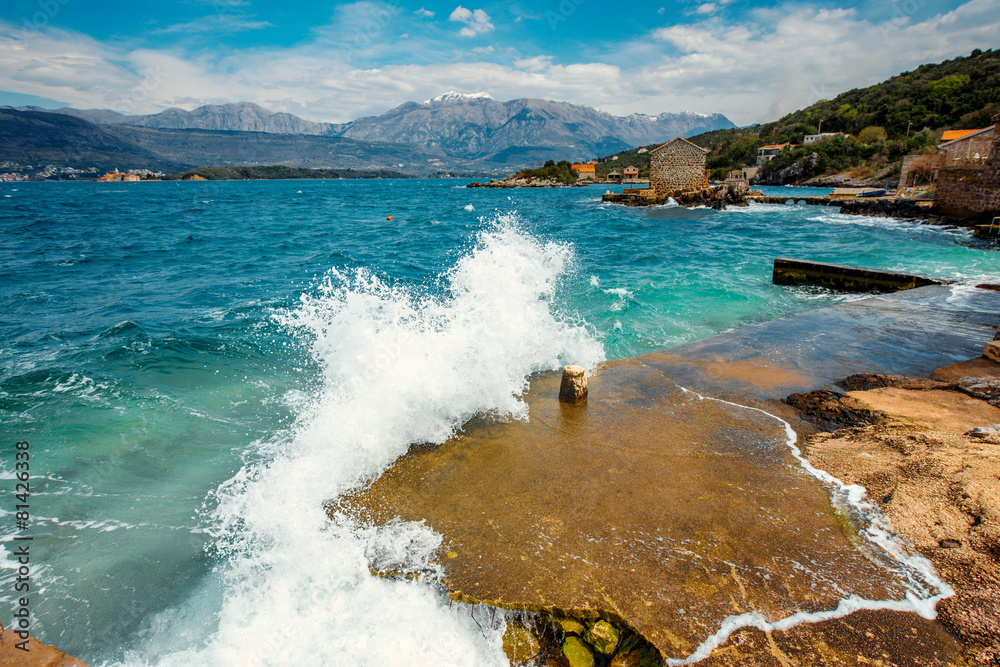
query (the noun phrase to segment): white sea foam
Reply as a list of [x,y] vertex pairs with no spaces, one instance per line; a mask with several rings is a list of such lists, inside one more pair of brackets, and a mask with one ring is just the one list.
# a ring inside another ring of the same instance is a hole
[[847,484],[823,470],[814,467],[802,454],[796,443],[797,435],[788,422],[764,410],[698,394],[681,386],[682,391],[693,394],[701,400],[712,400],[763,414],[782,424],[786,434],[788,447],[805,471],[833,490],[833,503],[839,510],[853,514],[859,521],[861,535],[895,565],[894,570],[903,578],[908,588],[903,600],[871,600],[852,595],[842,599],[835,609],[815,612],[799,612],[784,618],[772,620],[755,611],[731,616],[723,620],[719,629],[685,659],[667,659],[667,665],[689,665],[704,659],[733,633],[744,627],[753,627],[765,631],[786,630],[803,623],[814,623],[846,616],[862,609],[912,612],[930,620],[936,617],[936,603],[955,594],[950,584],[939,578],[931,562],[917,553],[890,530],[887,520],[874,505],[866,500],[864,487]]
[[475,208],[473,204],[468,204],[464,206],[464,210],[471,212],[475,210]]
[[840,213],[838,209],[823,211],[820,215],[809,216],[811,221],[860,227],[883,229],[891,231],[904,231],[921,234],[972,237],[972,229],[970,229],[929,223],[914,219],[898,217],[885,217],[856,215]]
[[[129,655],[130,664],[306,665],[476,665],[507,664],[499,644],[504,623],[492,624],[487,610],[450,603],[440,587],[427,581],[387,580],[370,576],[370,563],[434,576],[430,558],[441,539],[423,524],[398,522],[377,529],[357,525],[339,514],[329,519],[323,504],[380,473],[412,443],[443,441],[474,414],[488,412],[511,418],[524,418],[527,409],[519,398],[529,373],[571,362],[591,367],[603,359],[603,349],[587,329],[555,315],[551,299],[573,256],[568,246],[541,242],[520,231],[512,217],[500,217],[442,279],[447,294],[434,298],[389,284],[363,271],[347,275],[332,270],[313,294],[303,296],[298,307],[278,318],[311,342],[313,356],[323,371],[323,388],[306,407],[288,437],[261,446],[263,462],[249,463],[218,490],[212,525],[224,563],[216,580],[206,582],[198,598],[155,619],[147,642]],[[198,624],[217,619],[208,636],[199,636]],[[178,638],[184,638],[188,649],[179,649]]]
[[612,311],[622,311],[625,307],[632,296],[632,293],[628,290],[624,288],[612,288],[601,290],[606,294],[617,296],[617,298],[609,308]]

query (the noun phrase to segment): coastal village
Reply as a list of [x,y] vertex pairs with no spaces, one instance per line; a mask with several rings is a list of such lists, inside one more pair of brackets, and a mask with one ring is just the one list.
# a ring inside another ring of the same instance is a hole
[[[935,153],[904,157],[898,188],[892,193],[882,188],[846,187],[836,188],[831,195],[823,197],[791,197],[794,201],[846,207],[847,211],[888,215],[893,213],[938,215],[951,220],[962,220],[984,223],[977,227],[977,234],[992,237],[1000,236],[1000,224],[993,224],[994,217],[1000,214],[1000,134],[996,129],[1000,119],[999,115],[993,118],[994,123],[986,128],[950,130],[944,133]],[[764,195],[750,190],[750,184],[762,165],[788,148],[789,144],[765,145],[758,150],[758,164],[730,174],[724,183],[712,186],[709,181],[705,163],[709,151],[685,139],[679,138],[651,150],[648,187],[625,188],[621,193],[606,192],[604,201],[634,206],[660,205],[671,199],[683,204],[715,202],[719,205],[756,201],[766,203],[785,203],[789,197]],[[593,179],[593,165],[573,165],[582,183]],[[807,135],[805,143],[813,143],[835,135]],[[917,201],[907,196],[919,187],[921,195],[932,194]],[[619,182],[619,174],[613,171],[606,182]],[[868,200],[857,207],[858,198]]]
[[[650,149],[640,148],[638,154],[649,153],[648,175],[644,178],[634,164],[607,172],[603,178],[598,178],[598,159],[569,165],[578,185],[627,185],[621,192],[606,191],[603,201],[630,206],[657,206],[672,200],[683,205],[701,204],[719,208],[752,202],[784,204],[788,201],[837,206],[846,213],[946,220],[976,226],[976,235],[1000,238],[1000,224],[992,224],[1000,211],[1000,134],[996,129],[1000,119],[999,114],[991,119],[993,124],[983,128],[945,130],[935,151],[903,157],[899,178],[885,187],[852,185],[848,177],[826,178],[815,185],[834,185],[832,193],[824,196],[768,196],[751,188],[764,166],[783,152],[797,147],[789,142],[759,146],[756,164],[729,173],[723,182],[710,182],[707,166],[709,150],[681,137]],[[520,172],[504,179],[470,183],[468,187],[552,187],[566,184]],[[802,144],[806,146],[840,137],[854,138],[842,133],[818,133],[805,136]]]

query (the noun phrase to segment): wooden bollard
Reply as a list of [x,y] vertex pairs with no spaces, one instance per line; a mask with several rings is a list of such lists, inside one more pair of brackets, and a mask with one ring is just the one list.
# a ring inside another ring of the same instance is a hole
[[559,396],[560,401],[568,403],[578,403],[586,400],[588,393],[588,386],[584,368],[576,365],[568,365],[563,368],[563,372]]

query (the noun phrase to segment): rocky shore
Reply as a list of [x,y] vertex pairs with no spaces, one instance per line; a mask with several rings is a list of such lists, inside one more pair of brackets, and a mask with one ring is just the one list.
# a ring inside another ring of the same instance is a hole
[[22,639],[14,630],[3,630],[0,634],[0,665],[7,667],[89,667],[86,663],[70,656],[51,646],[43,644],[33,637]]
[[907,540],[920,554],[931,561],[939,575],[953,587],[956,593],[937,604],[940,622],[962,641],[964,657],[971,664],[1000,666],[1000,407],[1000,364],[981,358],[939,369],[926,378],[862,374],[850,376],[841,383],[847,393],[823,391],[791,395],[787,401],[826,430],[809,438],[804,445],[808,460],[847,483],[863,486],[869,498],[890,521],[893,531]]
[[[898,180],[895,167],[890,167],[870,177],[857,177],[848,172],[826,174],[806,179],[803,178],[804,169],[800,163],[796,163],[768,174],[758,174],[750,181],[752,185],[770,185],[774,186],[789,185],[796,185],[812,187],[875,187],[895,190],[898,186]],[[808,165],[813,167],[820,161],[819,153],[813,153],[808,160]]]
[[561,187],[579,187],[586,186],[588,182],[580,182],[570,184],[549,179],[525,178],[513,175],[500,179],[492,179],[488,182],[483,182],[475,181],[467,184],[466,187],[471,188],[538,188]]

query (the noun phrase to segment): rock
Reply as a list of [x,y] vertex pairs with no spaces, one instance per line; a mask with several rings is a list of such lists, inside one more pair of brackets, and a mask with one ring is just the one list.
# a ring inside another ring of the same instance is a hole
[[784,402],[799,411],[802,416],[822,427],[832,429],[862,425],[877,424],[883,420],[884,414],[869,409],[851,397],[828,390],[816,390],[806,394],[794,393],[787,397]]
[[539,641],[534,632],[520,623],[510,623],[503,636],[503,649],[512,665],[521,665],[533,660],[541,651]]
[[915,219],[934,222],[941,218],[910,200],[903,199],[891,200],[874,198],[844,199],[840,205],[840,213],[873,217],[886,217]]
[[986,438],[990,436],[1000,434],[1000,424],[992,424],[986,426],[976,427],[964,433],[964,435],[976,438]]
[[1000,341],[995,340],[989,342],[984,349],[983,355],[994,361],[1000,362]]
[[565,639],[562,645],[563,652],[570,666],[571,667],[594,667],[595,663],[594,657],[588,645],[581,639],[575,636],[570,636]]
[[[759,173],[750,180],[750,184],[767,185],[780,185],[796,183],[801,180],[803,172],[803,166],[798,161],[789,166],[779,170],[766,174]],[[818,159],[818,154],[814,153],[808,160],[810,165],[813,156]]]
[[[0,635],[0,663],[6,667],[87,667],[87,664],[80,660],[76,659],[53,647],[43,644],[33,637],[23,640],[12,630],[4,630]],[[21,641],[26,641],[26,651],[16,647]]]
[[[637,636],[633,635],[623,640],[619,651],[609,663],[609,667],[660,667],[665,663],[655,649],[647,643],[638,640]],[[637,640],[629,643],[629,639]]]
[[565,634],[570,635],[583,636],[586,631],[585,625],[576,619],[569,617],[558,619],[557,622]]
[[583,638],[598,652],[605,655],[609,655],[613,654],[618,645],[620,636],[618,630],[608,622],[603,620],[599,620],[590,627]]
[[497,188],[548,187],[560,187],[583,186],[587,183],[581,183],[569,184],[547,179],[525,178],[515,174],[501,179],[491,179],[488,183],[476,182],[469,183],[466,187],[471,188],[485,187],[488,188]]
[[839,383],[848,391],[861,391],[885,387],[892,387],[910,390],[925,390],[945,388],[944,384],[927,378],[912,378],[899,375],[894,375],[861,373],[849,376]]
[[[953,587],[955,595],[937,603],[938,620],[963,643],[964,656],[973,664],[1000,665],[1000,482],[1000,464],[989,448],[970,446],[967,435],[974,423],[1000,425],[1000,409],[984,401],[970,400],[962,386],[983,382],[977,378],[966,378],[950,384],[950,390],[913,390],[887,386],[850,394],[860,402],[887,415],[883,424],[811,436],[803,445],[811,464],[850,484],[861,484],[891,522],[895,532],[931,561],[939,576]],[[930,662],[899,662],[895,664],[963,664],[953,659]]]
[[559,395],[559,400],[568,403],[578,403],[584,401],[588,395],[588,385],[584,367],[573,365],[566,365],[563,370],[562,380]]
[[973,378],[962,378],[957,383],[956,389],[961,392],[971,397],[983,400],[996,407],[1000,407],[1000,380],[993,379]]

